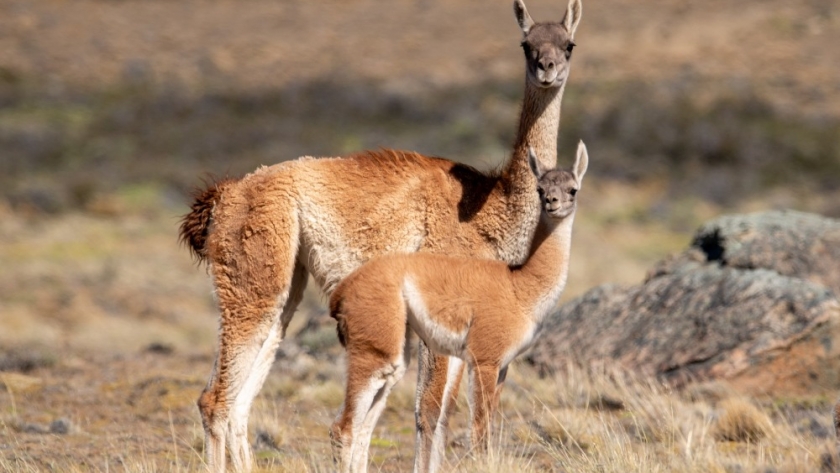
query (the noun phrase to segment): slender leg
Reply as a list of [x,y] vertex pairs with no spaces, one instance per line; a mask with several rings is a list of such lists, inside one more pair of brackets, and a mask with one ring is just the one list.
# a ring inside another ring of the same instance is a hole
[[331,428],[330,435],[333,446],[334,457],[340,464],[340,471],[357,473],[366,471],[366,462],[370,439],[367,435],[368,424],[375,423],[386,401],[387,395],[393,385],[401,363],[398,358],[395,364],[388,360],[362,353],[355,356],[348,349],[348,378],[345,401],[342,410]]
[[274,359],[276,348],[280,341],[277,325],[271,327],[268,335],[263,342],[254,358],[250,371],[246,379],[235,398],[229,420],[227,438],[229,452],[232,466],[235,471],[249,472],[254,464],[247,436],[248,419],[252,403],[262,385]]
[[386,405],[387,398],[393,387],[404,375],[406,368],[405,364],[392,365],[393,370],[388,374],[384,374],[384,384],[374,397],[372,405],[365,418],[358,433],[358,439],[354,439],[353,458],[352,460],[353,466],[352,472],[363,472],[367,471],[368,460],[371,440],[373,431],[380,416]]
[[454,409],[458,391],[464,370],[464,362],[459,358],[451,356],[448,360],[446,382],[442,398],[443,406],[440,411],[437,423],[434,430],[431,453],[429,461],[429,472],[436,472],[445,456],[446,443],[448,431],[448,423],[449,417]]
[[225,457],[226,427],[227,418],[226,413],[220,407],[224,407],[224,401],[217,398],[221,391],[217,386],[219,358],[217,357],[211,373],[210,380],[198,400],[198,405],[205,433],[204,446],[204,451],[209,471],[215,473],[225,471]]
[[214,472],[225,472],[225,441],[230,442],[233,468],[237,471],[242,471],[249,466],[250,461],[241,455],[248,452],[247,439],[244,443],[236,443],[231,437],[240,433],[246,436],[247,432],[231,431],[230,425],[243,426],[247,424],[247,410],[244,419],[235,417],[243,415],[243,409],[237,409],[235,400],[245,387],[255,365],[265,362],[265,351],[276,344],[277,335],[275,323],[265,327],[257,327],[247,332],[230,335],[227,327],[223,325],[220,337],[219,351],[210,381],[199,399],[199,405],[205,430],[206,454],[210,470]]
[[341,411],[330,431],[334,457],[340,464],[340,471],[357,473],[366,472],[370,437],[380,414],[384,408],[387,396],[393,386],[402,376],[406,370],[405,354],[406,325],[405,308],[398,298],[388,299],[388,295],[396,296],[398,291],[395,287],[392,293],[384,290],[385,297],[370,309],[365,303],[360,309],[354,310],[352,302],[344,304],[341,313],[334,315],[344,329],[347,354],[347,380],[345,400]]
[[441,363],[446,364],[447,359],[443,357],[436,357],[421,339],[418,345],[418,373],[415,402],[416,439],[415,444],[415,458],[414,473],[426,473],[430,471],[429,464],[431,454],[433,434],[441,411],[442,400],[445,383],[434,382],[433,376],[436,370],[442,369]]
[[249,414],[254,400],[264,383],[274,361],[277,347],[285,336],[285,332],[302,298],[307,281],[307,273],[305,267],[297,263],[292,278],[289,295],[286,303],[279,318],[279,327],[274,325],[263,343],[246,380],[234,402],[233,413],[229,421],[228,440],[232,466],[237,471],[250,471],[252,467],[252,456],[247,434]]
[[362,433],[364,437],[358,444],[364,446],[356,451],[362,456],[358,460],[358,464],[366,466],[368,463],[369,447],[374,429],[382,412],[385,408],[387,397],[390,393],[393,387],[404,375],[410,360],[410,353],[409,344],[411,337],[411,333],[406,326],[406,333],[401,362],[394,365],[394,373],[386,377],[386,384],[374,400],[373,405],[364,422]]
[[[238,222],[225,227],[221,222],[212,235],[214,243],[211,249],[224,246],[225,251],[211,252],[212,268],[221,315],[218,348],[212,373],[198,403],[205,432],[205,453],[210,471],[217,473],[226,472],[225,453],[226,441],[230,451],[232,466],[238,471],[248,471],[252,464],[247,438],[247,419],[251,404],[262,384],[274,358],[274,350],[282,337],[285,325],[281,323],[282,315],[293,313],[295,304],[285,307],[292,297],[292,281],[296,272],[295,263],[299,235],[296,219],[293,214],[288,220],[273,219],[271,226],[251,225],[245,232]],[[252,213],[248,217],[258,223],[267,216]],[[268,213],[273,209],[262,208]]]
[[486,451],[489,446],[489,435],[495,407],[494,402],[496,398],[497,385],[500,372],[499,367],[494,365],[478,365],[470,367],[470,391],[469,395],[472,427],[471,442],[472,449]]
[[445,454],[446,438],[449,418],[455,405],[464,365],[459,358],[434,355],[421,340],[418,349],[418,379],[415,412],[417,431],[414,472],[419,473],[436,472]]
[[347,471],[354,473],[363,473],[367,471],[367,451],[369,447],[369,439],[366,435],[366,422],[377,415],[376,408],[378,404],[384,405],[387,394],[387,375],[384,377],[380,374],[372,377],[368,386],[360,390],[360,394],[357,398],[353,416],[350,424],[349,455],[345,455],[346,462],[341,467]]

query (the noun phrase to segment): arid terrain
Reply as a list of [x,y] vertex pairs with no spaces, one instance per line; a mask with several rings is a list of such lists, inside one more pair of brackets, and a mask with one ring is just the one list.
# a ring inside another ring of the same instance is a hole
[[[200,471],[203,433],[195,403],[210,371],[218,322],[209,276],[177,242],[177,225],[189,202],[189,191],[209,176],[240,175],[255,168],[305,155],[333,156],[365,148],[406,148],[492,169],[506,158],[515,130],[523,79],[520,34],[509,2],[462,0],[272,2],[102,0],[73,2],[0,0],[0,471]],[[563,109],[559,164],[569,165],[577,139],[585,139],[592,160],[578,214],[566,301],[598,283],[637,283],[654,262],[684,247],[698,224],[725,212],[789,208],[840,218],[840,5],[832,0],[723,2],[586,0]],[[489,459],[475,458],[468,450],[464,399],[452,424],[448,471],[683,472],[816,472],[840,470],[829,412],[837,394],[826,387],[805,396],[746,397],[726,382],[701,383],[678,391],[628,373],[577,370],[540,380],[528,365],[516,364],[502,398],[502,428]],[[343,397],[343,355],[317,289],[312,284],[252,413],[250,435],[262,471],[331,471],[327,429]],[[396,390],[373,438],[373,471],[406,472],[413,462],[413,370]],[[534,19],[561,18],[564,2],[527,1]]]

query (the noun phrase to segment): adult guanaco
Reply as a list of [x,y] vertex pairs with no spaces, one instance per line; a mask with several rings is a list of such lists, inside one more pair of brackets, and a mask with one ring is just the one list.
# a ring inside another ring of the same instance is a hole
[[[253,461],[246,433],[251,407],[274,361],[275,353],[301,300],[309,273],[328,296],[340,280],[369,259],[385,253],[423,251],[495,259],[512,265],[524,262],[539,218],[540,202],[533,190],[537,182],[528,169],[526,142],[535,147],[545,168],[555,165],[561,101],[569,75],[574,34],[581,18],[581,0],[570,0],[561,22],[535,23],[520,0],[514,1],[514,14],[523,34],[522,45],[526,57],[525,92],[513,154],[499,172],[483,173],[465,165],[411,152],[388,150],[365,152],[345,157],[316,159],[309,157],[261,168],[243,178],[216,182],[197,194],[191,210],[182,221],[180,235],[197,257],[209,264],[221,313],[217,352],[210,378],[198,401],[205,434],[204,451],[210,471],[225,472],[226,448],[236,471],[251,471]],[[418,430],[415,471],[435,471],[445,440],[447,414],[458,389],[463,366],[458,360],[434,355],[420,347],[416,413]]]

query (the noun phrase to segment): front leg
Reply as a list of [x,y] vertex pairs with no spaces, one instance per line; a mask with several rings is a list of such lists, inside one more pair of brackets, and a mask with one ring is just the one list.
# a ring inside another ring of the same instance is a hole
[[502,374],[506,374],[506,370],[500,370],[500,366],[493,364],[471,365],[469,371],[470,392],[468,397],[470,405],[472,426],[471,443],[472,448],[484,452],[488,451],[491,426],[499,391],[500,381],[503,381]]
[[436,472],[445,454],[448,418],[454,408],[463,371],[463,361],[457,358],[435,355],[421,340],[418,349],[418,376],[415,411],[416,428],[415,473]]

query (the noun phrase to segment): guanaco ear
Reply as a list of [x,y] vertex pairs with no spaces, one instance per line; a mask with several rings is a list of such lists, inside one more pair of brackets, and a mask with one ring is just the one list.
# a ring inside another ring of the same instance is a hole
[[526,36],[535,23],[529,14],[522,0],[514,0],[514,10],[515,16],[519,25],[522,30],[524,35]]
[[544,173],[540,166],[540,163],[532,147],[528,145],[528,160],[530,168],[535,177],[539,179]]
[[573,167],[573,173],[579,185],[581,184],[584,175],[588,167],[588,154],[586,146],[582,140],[578,144],[576,159],[575,163]]
[[570,0],[567,9],[566,13],[562,21],[570,36],[573,37],[582,16],[582,5],[581,0]]

